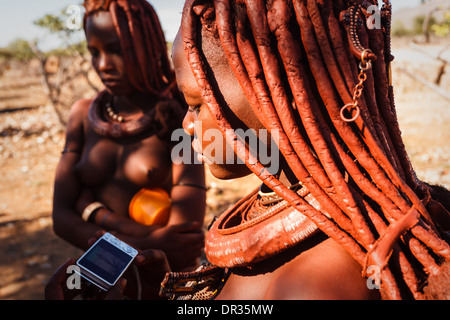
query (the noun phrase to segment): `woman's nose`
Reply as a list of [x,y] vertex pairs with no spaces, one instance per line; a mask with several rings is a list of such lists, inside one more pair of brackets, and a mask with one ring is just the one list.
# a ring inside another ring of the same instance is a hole
[[193,136],[194,136],[195,130],[194,132],[195,127],[194,125],[195,119],[194,112],[188,110],[183,120],[182,125],[184,130],[188,135]]
[[99,71],[107,71],[111,69],[113,65],[111,59],[111,57],[107,54],[104,53],[100,55],[100,56],[98,68],[99,68]]

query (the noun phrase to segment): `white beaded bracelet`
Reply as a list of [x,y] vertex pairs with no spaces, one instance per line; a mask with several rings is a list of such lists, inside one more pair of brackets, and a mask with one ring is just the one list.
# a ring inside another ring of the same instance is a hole
[[105,205],[100,202],[94,202],[90,204],[83,210],[82,217],[82,219],[87,222],[94,211],[101,208],[106,208]]

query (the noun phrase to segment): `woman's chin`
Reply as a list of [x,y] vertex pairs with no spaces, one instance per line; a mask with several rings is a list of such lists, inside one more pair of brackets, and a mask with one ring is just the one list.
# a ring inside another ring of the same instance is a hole
[[240,178],[248,175],[252,173],[250,170],[246,165],[242,164],[227,165],[219,164],[211,163],[213,164],[206,164],[210,171],[213,176],[218,179],[225,180]]
[[104,84],[105,86],[106,91],[108,91],[108,93],[114,96],[125,96],[131,93],[133,91],[128,87],[126,87],[122,85],[108,84]]

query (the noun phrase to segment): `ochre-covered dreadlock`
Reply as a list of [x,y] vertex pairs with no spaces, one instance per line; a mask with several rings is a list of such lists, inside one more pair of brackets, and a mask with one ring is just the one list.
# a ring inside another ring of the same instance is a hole
[[[375,0],[188,0],[185,5],[182,24],[183,40],[187,57],[207,105],[230,145],[234,147],[236,153],[263,182],[292,206],[304,214],[324,232],[343,246],[363,268],[364,276],[369,265],[377,265],[381,271],[382,297],[390,299],[423,298],[423,288],[429,275],[437,275],[443,263],[450,260],[450,248],[445,233],[429,214],[430,208],[437,209],[448,218],[449,213],[433,197],[431,188],[417,179],[407,155],[399,130],[390,78],[390,32],[391,4],[386,0],[381,10],[382,28],[368,28],[365,23],[370,14],[367,9],[370,5],[378,5]],[[231,66],[256,114],[270,132],[277,131],[279,136],[278,146],[293,172],[319,203],[325,213],[319,211],[269,173],[236,137],[216,97],[216,90],[208,78],[207,64],[201,50],[199,26],[216,30]]]

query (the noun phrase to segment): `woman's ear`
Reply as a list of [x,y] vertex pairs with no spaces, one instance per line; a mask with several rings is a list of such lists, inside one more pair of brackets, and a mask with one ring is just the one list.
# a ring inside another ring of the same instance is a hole
[[203,27],[207,30],[213,32],[215,32],[216,28],[215,19],[215,11],[213,3],[209,2],[207,2],[206,4],[204,0],[199,0],[193,5],[192,10],[194,11],[197,16],[199,16]]
[[192,8],[195,13],[202,18],[206,19],[213,20],[215,16],[214,7],[212,3],[210,2],[206,3],[205,4],[203,0],[201,0],[194,4]]

